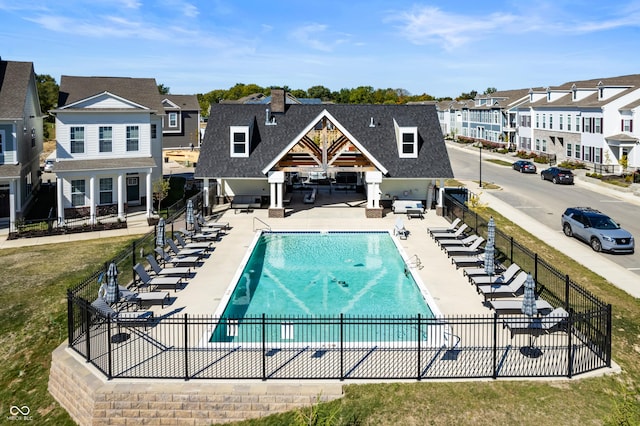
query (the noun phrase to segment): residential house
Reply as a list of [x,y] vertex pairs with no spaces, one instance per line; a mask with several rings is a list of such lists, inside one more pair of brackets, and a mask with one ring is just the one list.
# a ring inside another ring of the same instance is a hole
[[[453,176],[434,105],[375,105],[287,104],[285,91],[273,89],[270,104],[213,104],[195,176],[204,180],[204,189],[225,200],[247,198],[268,204],[271,217],[284,217],[284,205],[290,185],[299,177],[305,181],[324,180],[338,184],[352,182],[366,194],[366,217],[378,217],[382,215],[382,204],[390,204],[395,199],[411,199],[426,202],[435,198],[434,189],[438,180],[443,188],[443,180]],[[322,196],[331,199],[331,190]],[[208,195],[204,203],[210,203]]]
[[196,95],[168,95],[163,95],[162,102],[166,116],[164,117],[162,129],[163,137],[163,149],[185,148],[199,147],[201,139],[200,134],[200,106]]
[[43,115],[41,111],[33,63],[29,62],[5,61],[0,58],[0,221],[9,221],[10,230],[14,230],[16,221],[23,217],[33,200],[39,185],[39,157],[42,151],[43,127]]
[[582,162],[598,171],[609,173],[619,173],[623,171],[626,157],[628,170],[640,169],[639,129],[632,124],[640,119],[640,74],[624,76],[571,82],[543,89],[530,90],[528,101],[516,108],[520,127],[518,145],[520,149],[530,150],[537,153],[555,156],[558,162],[566,160]]
[[153,203],[152,184],[162,176],[162,120],[165,110],[154,78],[88,77],[67,76],[63,75],[61,79],[58,107],[52,111],[56,118],[56,161],[54,168],[57,178],[57,210],[60,223],[70,216],[86,216],[94,223],[104,212],[114,212],[120,219],[125,220],[127,207],[139,205],[146,206],[147,215],[151,216]]

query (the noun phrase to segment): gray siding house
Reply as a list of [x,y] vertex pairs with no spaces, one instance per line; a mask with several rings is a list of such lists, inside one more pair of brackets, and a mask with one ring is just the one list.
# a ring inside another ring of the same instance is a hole
[[198,147],[200,146],[200,109],[198,100],[196,95],[163,95],[162,103],[165,113],[162,124],[163,144],[163,149]]

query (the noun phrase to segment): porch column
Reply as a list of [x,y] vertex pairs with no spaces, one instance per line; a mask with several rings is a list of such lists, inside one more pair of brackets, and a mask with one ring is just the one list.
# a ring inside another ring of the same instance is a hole
[[90,201],[89,199],[90,205],[90,223],[92,224],[96,224],[96,210],[95,187],[95,175],[91,175],[89,181],[89,191],[90,197],[89,195]]
[[203,181],[203,207],[205,211],[205,214],[208,215],[209,213],[209,208],[210,204],[209,199],[209,178],[204,178]]
[[23,200],[22,187],[21,180],[16,180],[14,181],[15,187],[15,201],[14,199],[15,205],[14,214],[22,211],[22,198]]
[[16,231],[15,225],[16,219],[16,179],[11,179],[9,182],[9,201],[10,223],[10,231]]
[[118,218],[122,220],[126,219],[125,218],[124,213],[124,173],[119,173],[117,180],[117,204]]
[[285,179],[284,172],[280,171],[269,172],[268,180],[270,187],[270,206],[268,216],[275,218],[284,218],[285,211],[283,207],[282,199],[283,199],[282,189]]
[[444,179],[440,179],[438,187],[437,204],[436,209],[436,213],[438,216],[442,216],[445,214],[444,207],[445,180]]
[[153,200],[152,187],[152,170],[150,169],[146,174],[146,202],[147,218],[150,218],[152,214],[153,204],[152,205]]
[[58,224],[63,226],[65,217],[64,212],[64,196],[63,190],[64,180],[58,175],[56,179],[57,203],[57,208]]
[[367,197],[366,218],[382,218],[382,209],[380,206],[380,185],[382,181],[382,173],[378,171],[370,171],[365,173],[365,181],[367,184]]

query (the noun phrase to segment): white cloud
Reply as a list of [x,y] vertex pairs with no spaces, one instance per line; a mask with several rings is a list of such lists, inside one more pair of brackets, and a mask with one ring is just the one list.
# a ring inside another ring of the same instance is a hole
[[291,38],[296,41],[314,49],[327,52],[333,50],[330,44],[320,40],[319,36],[324,35],[328,25],[313,23],[296,29],[291,34]]

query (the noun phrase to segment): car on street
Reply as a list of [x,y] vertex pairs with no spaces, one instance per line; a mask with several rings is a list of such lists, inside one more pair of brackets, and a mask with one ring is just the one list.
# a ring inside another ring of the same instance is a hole
[[530,161],[526,160],[518,160],[513,163],[512,168],[517,171],[521,173],[536,173],[537,169],[534,163]]
[[554,166],[541,171],[541,180],[548,180],[555,184],[574,184],[574,176],[571,170]]
[[593,250],[597,252],[604,251],[615,253],[634,253],[634,239],[631,233],[620,227],[621,226],[608,216],[598,210],[587,207],[573,207],[566,209],[562,216],[561,223],[564,234],[569,237],[575,237],[589,244]]

